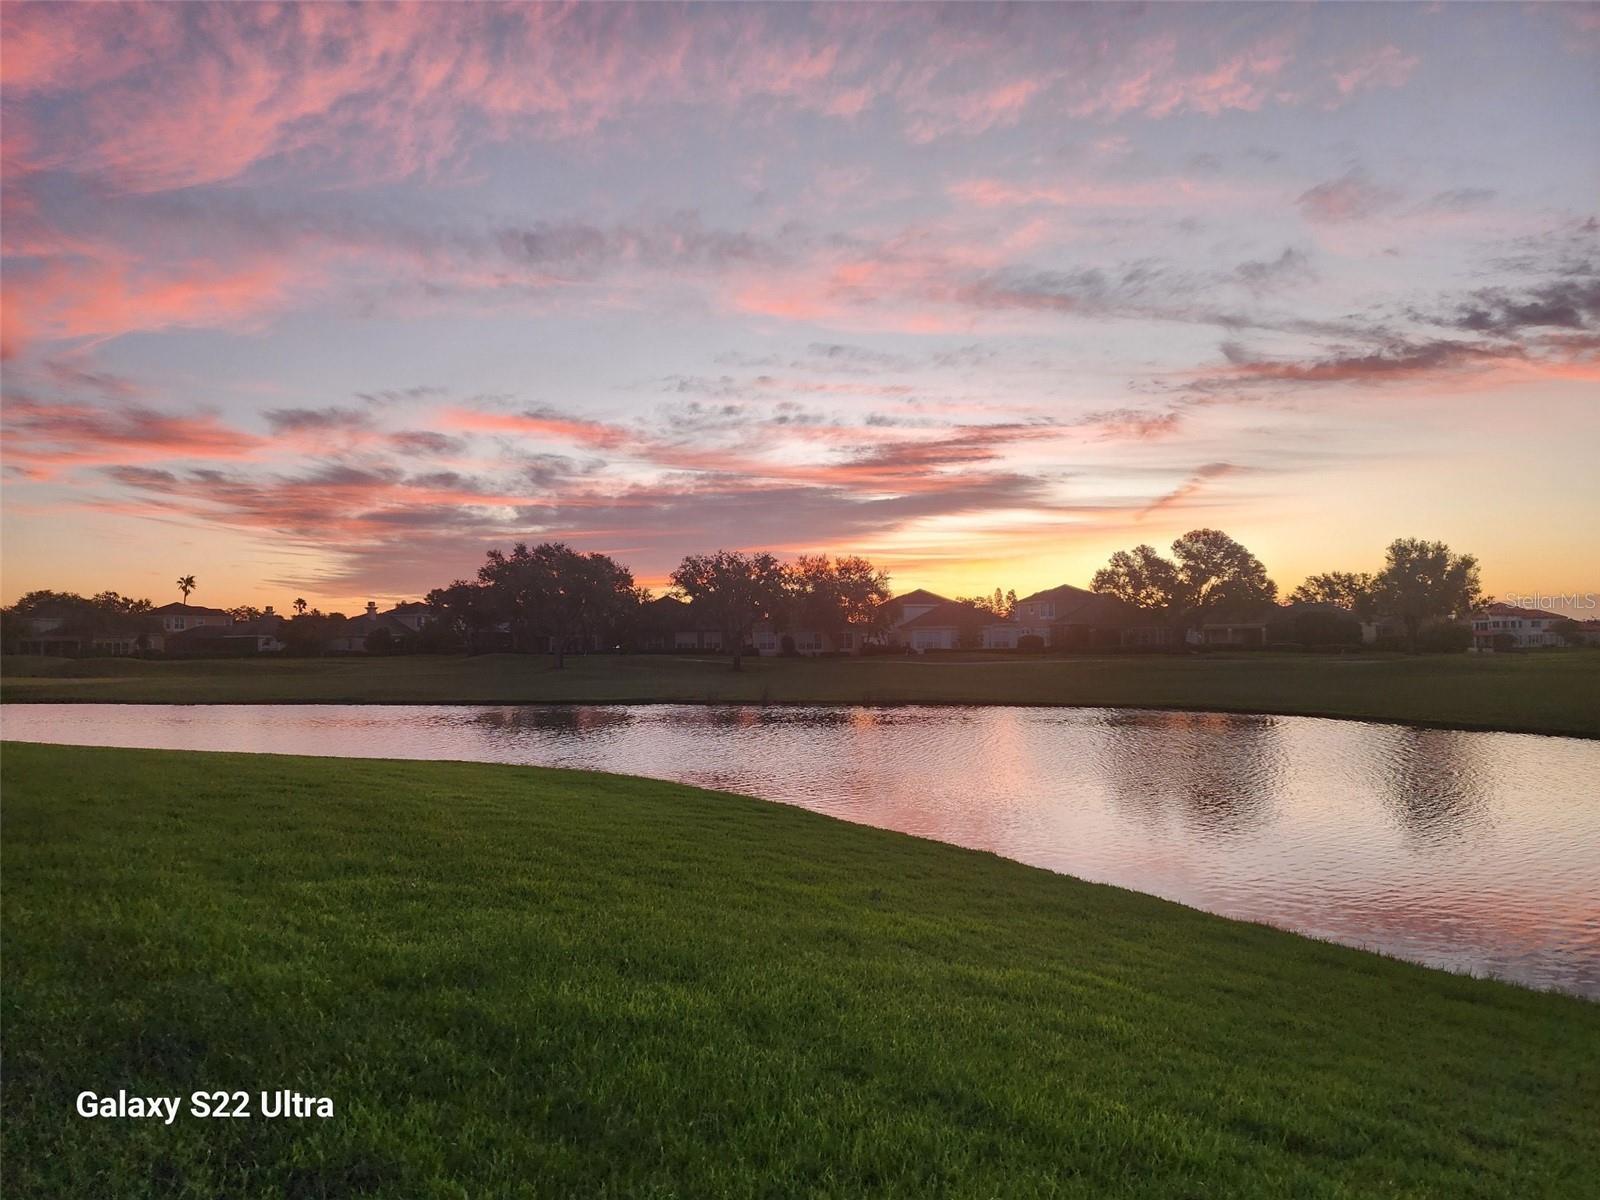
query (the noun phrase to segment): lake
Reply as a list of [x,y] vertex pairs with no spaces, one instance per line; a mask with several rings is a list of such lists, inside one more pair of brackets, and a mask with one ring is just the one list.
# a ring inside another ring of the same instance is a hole
[[1095,709],[975,707],[433,706],[204,706],[39,704],[0,706],[5,738],[74,744],[498,762],[627,772],[753,795],[853,821],[996,853],[1025,863],[1432,965],[1600,998],[1600,742],[1529,735],[1436,730],[1309,718]]

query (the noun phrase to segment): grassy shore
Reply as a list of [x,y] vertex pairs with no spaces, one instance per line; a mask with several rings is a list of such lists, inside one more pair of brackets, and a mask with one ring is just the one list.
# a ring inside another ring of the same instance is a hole
[[[952,848],[743,798],[635,778],[495,767],[6,745],[3,757],[7,1193],[22,1196],[730,1196],[1547,1197],[1583,1195],[1600,1173],[1600,1006],[1490,981],[1455,977]],[[197,1089],[280,1089],[333,1097],[333,1119],[117,1121],[74,1116],[78,1092],[187,1095]]]
[[1115,705],[1347,717],[1471,728],[1600,736],[1600,653],[1572,651],[1521,655],[1349,656],[1258,654],[1041,658],[992,655],[746,660],[744,671],[734,674],[724,660],[708,656],[602,656],[569,658],[567,668],[556,672],[547,658],[509,655],[318,659],[153,661],[10,658],[0,663],[0,696],[7,701],[194,703],[449,703],[628,702]]

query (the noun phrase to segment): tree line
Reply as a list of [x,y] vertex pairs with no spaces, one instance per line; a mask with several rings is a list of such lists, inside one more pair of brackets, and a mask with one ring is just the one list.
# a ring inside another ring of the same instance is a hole
[[[436,623],[417,637],[419,648],[479,647],[505,629],[513,650],[550,652],[560,668],[573,647],[617,647],[634,639],[651,596],[622,564],[600,552],[580,552],[564,542],[518,543],[508,552],[490,550],[475,576],[433,590],[425,597]],[[888,573],[862,556],[803,555],[786,563],[769,552],[720,551],[686,556],[669,576],[675,595],[693,604],[701,627],[718,632],[736,670],[757,624],[770,621],[777,630],[817,631],[841,645],[851,629],[870,639],[893,624]],[[1220,529],[1196,529],[1173,541],[1168,557],[1146,544],[1116,552],[1092,578],[1090,590],[1128,602],[1182,635],[1223,610],[1277,603],[1278,590],[1258,557]],[[1388,546],[1382,566],[1371,574],[1335,571],[1312,575],[1287,597],[1291,603],[1336,605],[1362,619],[1384,616],[1402,622],[1410,649],[1429,622],[1462,618],[1485,604],[1475,557],[1456,553],[1443,543],[1401,537]],[[152,603],[106,592],[87,598],[70,593],[37,590],[4,611],[9,618],[39,611],[68,612],[80,627],[99,631],[151,612]],[[313,652],[345,622],[342,613],[324,614],[297,597],[280,636],[292,652]],[[1016,591],[996,588],[993,593],[961,600],[1004,620],[1017,605]],[[251,605],[228,610],[241,622],[263,615]],[[193,575],[176,581],[186,601],[197,585]]]
[[[642,606],[652,599],[648,590],[637,586],[630,571],[605,554],[579,552],[565,543],[553,542],[530,546],[517,542],[509,553],[491,549],[473,581],[461,579],[427,594],[428,606],[470,647],[489,630],[507,627],[514,650],[550,649],[559,668],[572,645],[616,645],[637,626]],[[670,576],[676,593],[695,606],[698,618],[718,634],[737,671],[756,624],[770,620],[777,628],[818,630],[841,642],[848,628],[872,632],[888,627],[889,575],[861,556],[810,555],[785,563],[768,552],[724,551],[686,556]]]
[[[1263,605],[1277,601],[1278,589],[1255,554],[1220,530],[1199,528],[1173,541],[1169,559],[1147,544],[1113,554],[1107,566],[1094,574],[1090,590],[1116,597],[1168,620],[1179,633],[1188,631],[1221,610]],[[1416,650],[1418,635],[1429,622],[1461,619],[1489,603],[1482,591],[1476,557],[1453,552],[1445,543],[1400,537],[1388,546],[1382,568],[1373,573],[1329,572],[1310,576],[1287,597],[1290,604],[1332,604],[1365,621],[1380,616],[1401,621],[1409,650]]]

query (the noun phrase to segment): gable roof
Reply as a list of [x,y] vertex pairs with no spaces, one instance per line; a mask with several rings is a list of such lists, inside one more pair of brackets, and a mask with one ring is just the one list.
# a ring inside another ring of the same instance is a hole
[[1062,585],[1033,594],[1018,600],[1018,605],[1041,602],[1053,602],[1056,606],[1055,622],[1069,624],[1091,624],[1117,626],[1159,620],[1156,614],[1146,612],[1115,597],[1070,585]]
[[904,594],[893,597],[887,602],[891,604],[932,605],[951,603],[948,598],[920,588]]
[[151,610],[152,614],[167,615],[229,615],[226,610],[203,606],[197,606],[179,602],[173,602]]
[[954,628],[1007,623],[992,614],[971,604],[946,600],[939,603],[927,612],[901,624],[898,629]]

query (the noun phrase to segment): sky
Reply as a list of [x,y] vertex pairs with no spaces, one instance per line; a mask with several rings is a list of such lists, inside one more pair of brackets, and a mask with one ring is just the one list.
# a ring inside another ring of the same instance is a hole
[[196,575],[195,602],[340,608],[408,599],[474,572],[489,547],[555,539],[613,555],[658,589],[683,554],[720,548],[865,554],[889,569],[895,586],[958,594],[1086,583],[1114,550],[1220,527],[1253,549],[1285,591],[1314,571],[1375,569],[1394,537],[1438,538],[1481,559],[1485,589],[1500,596],[1600,591],[1600,219],[1600,5],[354,6],[4,4],[0,44],[3,163],[3,516],[0,601],[39,587],[178,599],[174,579]]

